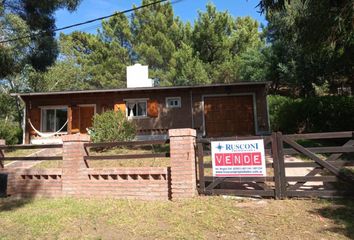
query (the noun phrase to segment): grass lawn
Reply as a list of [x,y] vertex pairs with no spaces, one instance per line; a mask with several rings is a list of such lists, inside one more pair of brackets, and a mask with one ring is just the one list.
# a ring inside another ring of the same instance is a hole
[[286,200],[282,201],[268,200],[241,200],[219,197],[198,197],[190,200],[180,201],[149,201],[101,199],[76,199],[70,198],[23,200],[0,199],[0,239],[141,239],[352,239],[354,235],[354,205],[353,200],[328,201],[322,200]]
[[5,151],[5,156],[8,157],[14,157],[27,156],[34,153],[40,151],[37,149],[17,149],[19,150]]
[[[4,153],[6,157],[22,157],[27,156],[31,154],[35,153],[39,151],[38,149],[16,149],[18,150],[13,150],[5,151]],[[4,161],[4,163],[5,165],[13,161]]]

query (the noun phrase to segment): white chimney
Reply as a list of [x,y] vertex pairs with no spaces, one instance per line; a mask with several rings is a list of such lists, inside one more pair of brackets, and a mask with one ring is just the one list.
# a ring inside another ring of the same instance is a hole
[[153,80],[148,78],[148,66],[144,66],[138,63],[132,66],[127,66],[127,88],[131,88],[148,87],[153,87]]

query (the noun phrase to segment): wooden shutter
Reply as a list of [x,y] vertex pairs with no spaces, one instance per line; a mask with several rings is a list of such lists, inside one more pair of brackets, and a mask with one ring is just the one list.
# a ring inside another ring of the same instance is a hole
[[73,106],[75,107],[71,107],[71,115],[69,121],[71,121],[71,133],[77,133],[81,130],[79,130],[80,126],[80,114],[79,107],[77,106]]
[[149,100],[147,103],[147,114],[149,117],[153,117],[154,118],[158,117],[158,104],[157,100]]
[[[29,113],[31,123],[34,127],[35,128],[39,131],[40,131],[41,115],[41,109],[36,107],[30,109],[30,115]],[[31,128],[33,127],[29,126],[30,130],[30,135],[36,135],[36,132]]]
[[126,106],[125,102],[122,102],[114,104],[114,111],[116,112],[120,110],[125,115],[126,110]]

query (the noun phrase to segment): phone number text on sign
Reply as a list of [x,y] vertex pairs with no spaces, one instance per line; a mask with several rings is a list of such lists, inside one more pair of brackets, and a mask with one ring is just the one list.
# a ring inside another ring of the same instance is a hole
[[251,140],[229,141],[212,141],[211,144],[212,161],[213,171],[213,176],[220,177],[245,177],[249,176],[260,177],[266,176],[266,163],[264,151],[264,144],[262,139],[257,140]]

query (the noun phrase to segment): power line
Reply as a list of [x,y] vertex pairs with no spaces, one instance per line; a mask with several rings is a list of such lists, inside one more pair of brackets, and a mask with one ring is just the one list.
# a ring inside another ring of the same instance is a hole
[[55,28],[54,30],[50,31],[43,31],[36,33],[34,33],[15,38],[0,41],[0,44],[3,43],[11,42],[21,40],[27,38],[31,38],[37,36],[43,35],[47,33],[55,32],[60,31],[79,26],[87,24],[98,21],[115,16],[122,14],[124,14],[138,10],[144,8],[154,5],[169,1],[170,0],[160,0],[154,2],[143,5],[126,10],[109,15],[97,18],[74,24],[59,28]]

